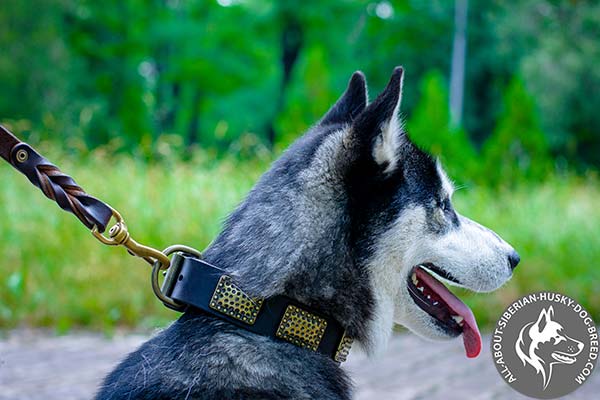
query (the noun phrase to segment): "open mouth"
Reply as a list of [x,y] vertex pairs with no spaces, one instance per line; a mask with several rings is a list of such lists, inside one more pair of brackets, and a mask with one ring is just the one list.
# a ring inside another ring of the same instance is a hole
[[482,342],[475,318],[470,308],[451,292],[438,280],[431,275],[428,270],[450,281],[460,284],[460,282],[433,264],[422,264],[412,269],[407,282],[408,291],[416,304],[435,319],[439,326],[448,333],[455,336],[462,334],[467,357],[472,358],[477,357],[481,350]]
[[560,352],[553,352],[551,355],[554,359],[562,363],[568,364],[572,364],[576,362],[576,359],[564,353]]

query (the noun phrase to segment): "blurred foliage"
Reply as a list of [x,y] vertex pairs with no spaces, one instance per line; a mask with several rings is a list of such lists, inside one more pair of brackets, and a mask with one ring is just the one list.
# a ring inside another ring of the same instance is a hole
[[600,61],[600,46],[598,41],[600,22],[600,1],[535,1],[518,0],[504,4],[496,18],[487,18],[488,23],[494,24],[494,31],[501,46],[495,46],[497,57],[502,60],[511,59],[515,69],[523,78],[525,85],[535,100],[540,111],[542,129],[547,136],[552,149],[558,155],[580,165],[584,164],[600,165],[600,112],[600,97],[596,88],[600,87],[600,70],[596,67]]
[[[238,142],[263,143],[246,150],[247,154],[274,146],[282,149],[319,118],[343,89],[353,69],[363,69],[369,80],[372,95],[383,87],[394,65],[404,64],[406,72],[403,112],[419,141],[446,159],[466,167],[456,172],[470,177],[472,149],[480,149],[512,106],[506,104],[508,84],[518,76],[529,96],[528,110],[537,121],[558,166],[571,165],[581,170],[600,165],[600,108],[600,72],[594,67],[600,60],[597,29],[600,24],[600,3],[581,1],[505,1],[469,2],[464,113],[462,126],[447,130],[445,103],[454,29],[454,2],[441,0],[423,1],[307,0],[300,6],[292,0],[169,0],[143,1],[5,0],[0,11],[0,48],[4,49],[0,65],[0,119],[27,128],[18,132],[34,143],[41,139],[58,139],[63,146],[80,151],[106,144],[147,159],[155,157],[162,135],[181,136],[181,156],[195,146],[213,150],[218,156],[241,146]],[[443,96],[438,98],[420,99],[418,86],[424,96]],[[463,153],[455,150],[464,144]]]
[[[600,257],[598,238],[600,186],[596,171],[600,163],[600,61],[600,3],[578,0],[469,1],[462,125],[450,125],[448,86],[454,29],[454,2],[443,0],[307,0],[300,3],[289,0],[105,0],[3,0],[0,10],[0,121],[82,182],[89,191],[116,205],[128,217],[134,237],[155,247],[179,241],[202,249],[217,234],[221,221],[278,153],[316,121],[343,91],[354,69],[366,72],[372,100],[385,85],[394,66],[406,67],[402,111],[409,137],[442,160],[453,178],[471,190],[456,192],[457,209],[491,227],[517,247],[523,259],[523,266],[505,289],[490,295],[467,295],[482,323],[492,323],[504,306],[518,295],[536,290],[559,290],[578,299],[600,320],[599,271],[592,262]],[[55,326],[63,330],[75,325],[111,328],[120,325],[152,325],[175,316],[158,304],[146,285],[148,270],[120,252],[102,248],[91,238],[82,241],[82,226],[34,190],[28,182],[8,168],[0,168],[0,180],[12,189],[0,192],[0,255],[0,327],[26,324]]]
[[487,173],[481,178],[484,183],[492,185],[499,185],[502,181],[514,183],[519,180],[532,181],[539,181],[544,179],[550,171],[551,161],[546,137],[541,130],[534,107],[533,99],[529,96],[520,80],[515,78],[507,90],[504,99],[504,108],[497,126],[491,137],[487,140],[482,151],[483,169]]
[[476,172],[480,172],[476,164],[476,153],[464,130],[459,127],[451,127],[449,110],[447,106],[448,102],[448,94],[441,74],[436,71],[432,71],[423,78],[419,102],[416,106],[412,117],[408,122],[407,128],[410,138],[419,146],[427,150],[432,154],[441,158],[445,167],[450,175],[467,181],[472,180]]

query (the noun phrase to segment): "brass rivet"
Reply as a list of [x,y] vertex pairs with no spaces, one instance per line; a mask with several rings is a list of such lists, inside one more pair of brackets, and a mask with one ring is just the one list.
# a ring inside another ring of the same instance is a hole
[[231,281],[230,277],[223,275],[219,280],[211,301],[210,307],[222,313],[251,325],[255,322],[257,316],[263,302],[261,298],[253,299],[249,297],[235,285]]
[[16,152],[16,160],[21,163],[27,161],[28,157],[29,156],[27,151],[23,149],[21,149]]

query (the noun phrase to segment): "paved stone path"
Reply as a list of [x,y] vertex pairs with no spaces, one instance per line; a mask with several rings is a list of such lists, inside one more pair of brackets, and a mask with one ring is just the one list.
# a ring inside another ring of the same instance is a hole
[[[364,400],[425,399],[429,400],[444,399],[502,400],[526,399],[512,390],[501,380],[492,363],[490,354],[486,347],[481,355],[475,360],[465,359],[461,342],[439,343],[429,343],[409,334],[403,334],[394,338],[388,351],[383,357],[375,361],[370,361],[362,354],[353,352],[345,366],[351,373],[357,386],[355,399]],[[138,335],[120,335],[110,339],[91,333],[77,333],[59,337],[38,331],[12,331],[0,338],[0,400],[72,400],[91,399],[100,380],[124,355],[138,346],[148,336]],[[579,400],[600,398],[600,374],[597,370],[580,389],[566,398]]]

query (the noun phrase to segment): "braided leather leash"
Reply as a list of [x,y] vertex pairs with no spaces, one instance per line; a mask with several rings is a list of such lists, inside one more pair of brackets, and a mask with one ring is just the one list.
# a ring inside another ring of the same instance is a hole
[[[182,306],[163,294],[159,284],[159,272],[169,269],[170,265],[169,255],[178,252],[201,258],[200,252],[187,246],[179,245],[170,246],[162,252],[151,247],[140,244],[132,238],[120,213],[105,203],[87,193],[69,176],[42,156],[26,143],[22,142],[7,129],[0,124],[0,156],[16,169],[22,173],[50,199],[54,201],[64,210],[72,213],[83,223],[100,242],[107,245],[125,247],[130,254],[142,258],[153,266],[152,277],[152,288],[158,298],[166,305],[171,308],[177,309]],[[103,235],[112,217],[117,221],[109,230],[108,236]]]
[[0,124],[0,156],[12,165],[17,170],[27,176],[31,183],[41,189],[45,196],[54,201],[64,210],[73,213],[87,228],[92,229],[95,225],[99,232],[104,232],[113,214],[111,208],[101,201],[89,195],[69,176],[65,174],[57,167],[44,158],[26,143],[20,141],[4,127]]

